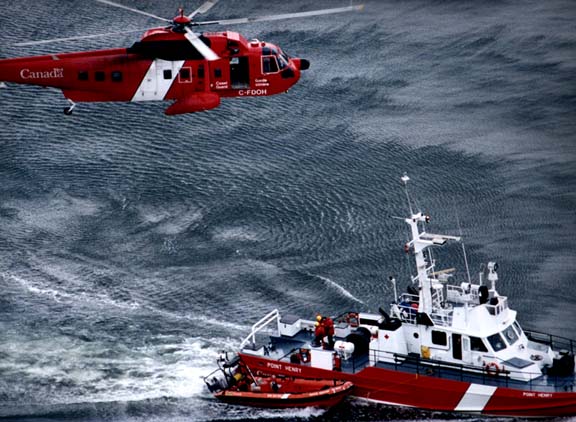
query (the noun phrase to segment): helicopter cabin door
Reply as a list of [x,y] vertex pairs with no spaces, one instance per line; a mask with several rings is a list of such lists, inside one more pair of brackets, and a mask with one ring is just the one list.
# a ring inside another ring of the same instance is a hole
[[185,61],[169,61],[155,58],[152,62],[140,84],[132,100],[133,101],[144,101],[163,100],[172,85]]
[[248,57],[232,57],[230,60],[230,67],[231,89],[245,89],[250,87],[249,72],[249,66]]

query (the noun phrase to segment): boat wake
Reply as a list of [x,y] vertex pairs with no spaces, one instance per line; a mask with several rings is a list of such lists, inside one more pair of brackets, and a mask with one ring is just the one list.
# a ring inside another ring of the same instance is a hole
[[365,302],[355,296],[350,292],[346,289],[337,283],[330,279],[326,277],[306,272],[305,274],[311,277],[317,278],[317,279],[321,280],[324,284],[337,291],[344,296],[358,303],[365,305]]

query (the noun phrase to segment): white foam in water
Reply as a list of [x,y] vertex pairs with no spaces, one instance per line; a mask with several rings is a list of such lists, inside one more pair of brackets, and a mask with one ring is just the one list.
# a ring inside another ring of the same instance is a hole
[[346,289],[330,279],[326,277],[314,274],[308,273],[307,274],[307,275],[312,276],[318,278],[324,282],[324,283],[340,292],[343,295],[361,304],[365,304],[366,303],[356,297]]
[[79,302],[92,305],[121,308],[126,309],[138,309],[142,306],[135,301],[125,302],[121,302],[111,299],[108,295],[101,293],[89,293],[85,292],[73,293],[69,293],[51,288],[37,286],[32,282],[13,274],[5,274],[6,277],[15,281],[31,293],[49,297],[57,302],[70,302],[74,303]]

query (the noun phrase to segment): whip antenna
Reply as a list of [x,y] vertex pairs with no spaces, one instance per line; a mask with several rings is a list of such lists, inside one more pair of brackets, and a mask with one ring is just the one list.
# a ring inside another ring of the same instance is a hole
[[410,179],[407,174],[408,173],[404,173],[404,174],[401,178],[401,180],[404,184],[406,197],[407,197],[408,204],[409,206],[410,214],[413,215],[413,211],[409,194],[407,185],[410,180]]
[[[471,283],[471,278],[469,268],[466,251],[465,248],[464,241],[461,242],[463,253],[465,266],[467,275],[468,283]],[[463,234],[459,219],[459,217],[457,209],[455,205],[455,201],[453,201],[453,204],[455,211],[457,223],[460,237],[464,238],[463,237]]]

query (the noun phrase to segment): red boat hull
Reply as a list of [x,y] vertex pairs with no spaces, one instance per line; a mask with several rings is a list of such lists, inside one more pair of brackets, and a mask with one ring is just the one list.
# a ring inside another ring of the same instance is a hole
[[263,357],[246,354],[241,354],[241,359],[251,370],[261,374],[272,374],[331,380],[336,379],[351,381],[355,386],[353,396],[377,401],[388,404],[440,411],[474,413],[504,416],[531,417],[576,416],[576,392],[541,392],[491,386],[398,371],[375,367],[367,367],[354,374],[314,368],[303,365],[280,362]]

